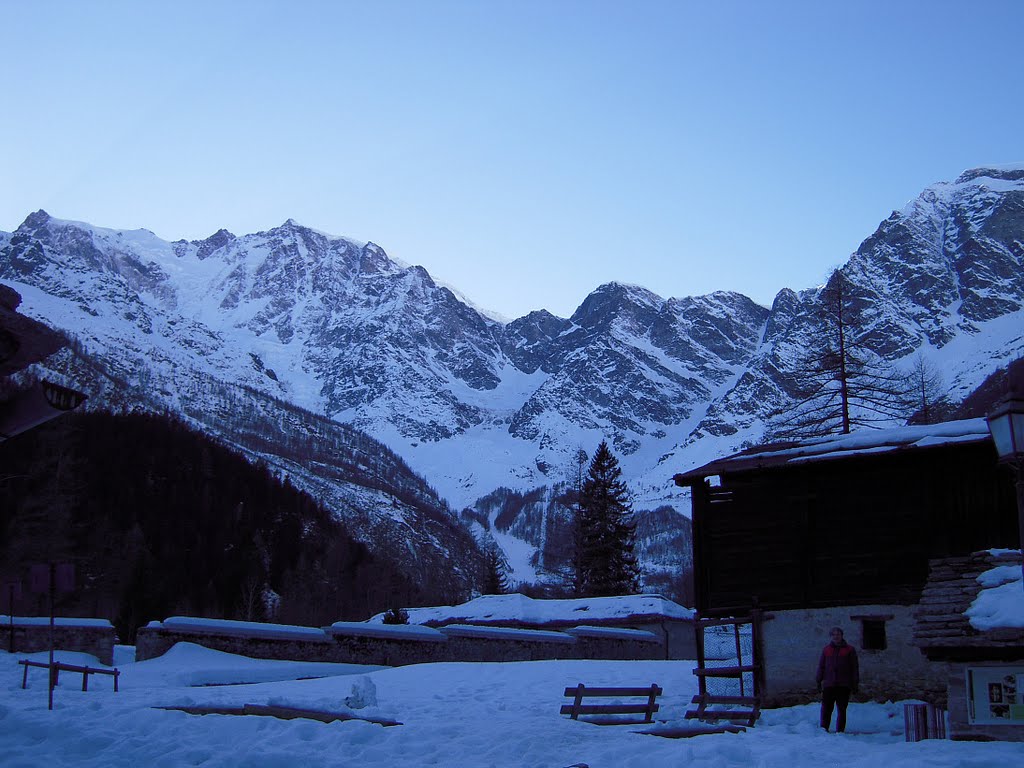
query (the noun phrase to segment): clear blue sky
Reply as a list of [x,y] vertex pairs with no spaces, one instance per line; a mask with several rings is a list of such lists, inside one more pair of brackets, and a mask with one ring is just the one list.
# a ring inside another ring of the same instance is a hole
[[640,284],[667,298],[731,288],[768,305],[779,288],[811,286],[849,255],[883,218],[928,186],[976,165],[1024,162],[1024,2],[909,2],[634,2],[571,1],[293,2],[63,2],[0,0],[0,230],[11,231],[33,210],[113,228],[148,228],[164,239],[203,238],[224,226],[239,235],[270,228],[290,218],[326,232],[376,242],[397,258],[424,266],[483,307],[514,317],[541,307],[566,317],[598,285],[612,280]]

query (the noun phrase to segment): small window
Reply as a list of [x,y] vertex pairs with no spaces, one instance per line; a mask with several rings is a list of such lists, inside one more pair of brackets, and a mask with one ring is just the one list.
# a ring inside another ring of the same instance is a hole
[[866,650],[885,650],[887,646],[886,629],[886,621],[879,619],[862,619],[862,648]]

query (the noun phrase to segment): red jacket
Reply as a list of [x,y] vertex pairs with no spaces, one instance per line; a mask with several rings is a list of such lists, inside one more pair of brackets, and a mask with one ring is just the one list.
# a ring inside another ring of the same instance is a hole
[[817,670],[816,681],[824,687],[841,686],[855,689],[859,684],[859,665],[855,649],[844,641],[838,645],[831,643],[827,644],[822,651]]

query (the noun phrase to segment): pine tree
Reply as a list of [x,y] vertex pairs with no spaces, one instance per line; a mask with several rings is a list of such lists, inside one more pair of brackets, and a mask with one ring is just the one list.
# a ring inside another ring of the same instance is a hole
[[639,570],[634,552],[635,544],[635,533],[628,491],[621,477],[621,469],[606,442],[602,441],[594,455],[582,486],[576,520],[576,589],[578,597],[605,596],[636,593],[639,581]]
[[573,531],[572,586],[573,592],[578,595],[583,595],[583,585],[581,578],[584,571],[580,561],[583,551],[580,526],[582,489],[585,476],[585,468],[589,459],[586,451],[579,446],[573,458],[572,492]]
[[506,573],[507,565],[504,558],[495,545],[485,548],[484,555],[484,569],[483,594],[497,595],[509,593],[509,585]]
[[850,433],[854,427],[875,427],[906,418],[911,408],[908,399],[909,384],[906,378],[866,349],[866,339],[861,312],[863,301],[854,295],[853,286],[841,270],[836,269],[818,295],[818,318],[821,328],[812,347],[807,349],[795,372],[797,404],[775,421],[772,430],[774,439],[788,439]]

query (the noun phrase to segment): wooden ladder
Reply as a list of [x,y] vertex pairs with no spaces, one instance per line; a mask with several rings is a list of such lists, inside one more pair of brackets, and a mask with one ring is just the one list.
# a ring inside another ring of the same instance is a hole
[[[698,665],[693,671],[699,682],[699,693],[693,697],[691,703],[696,704],[696,709],[688,710],[684,717],[714,723],[723,720],[753,726],[760,714],[762,701],[763,671],[761,644],[760,611],[755,611],[751,617],[738,619],[696,619],[695,626],[697,635]],[[708,666],[705,640],[705,630],[711,627],[726,627],[731,626],[735,651],[735,663],[721,666]],[[727,695],[711,692],[708,688],[708,679],[736,679],[736,690]],[[741,627],[749,626],[752,649],[744,655]]]

